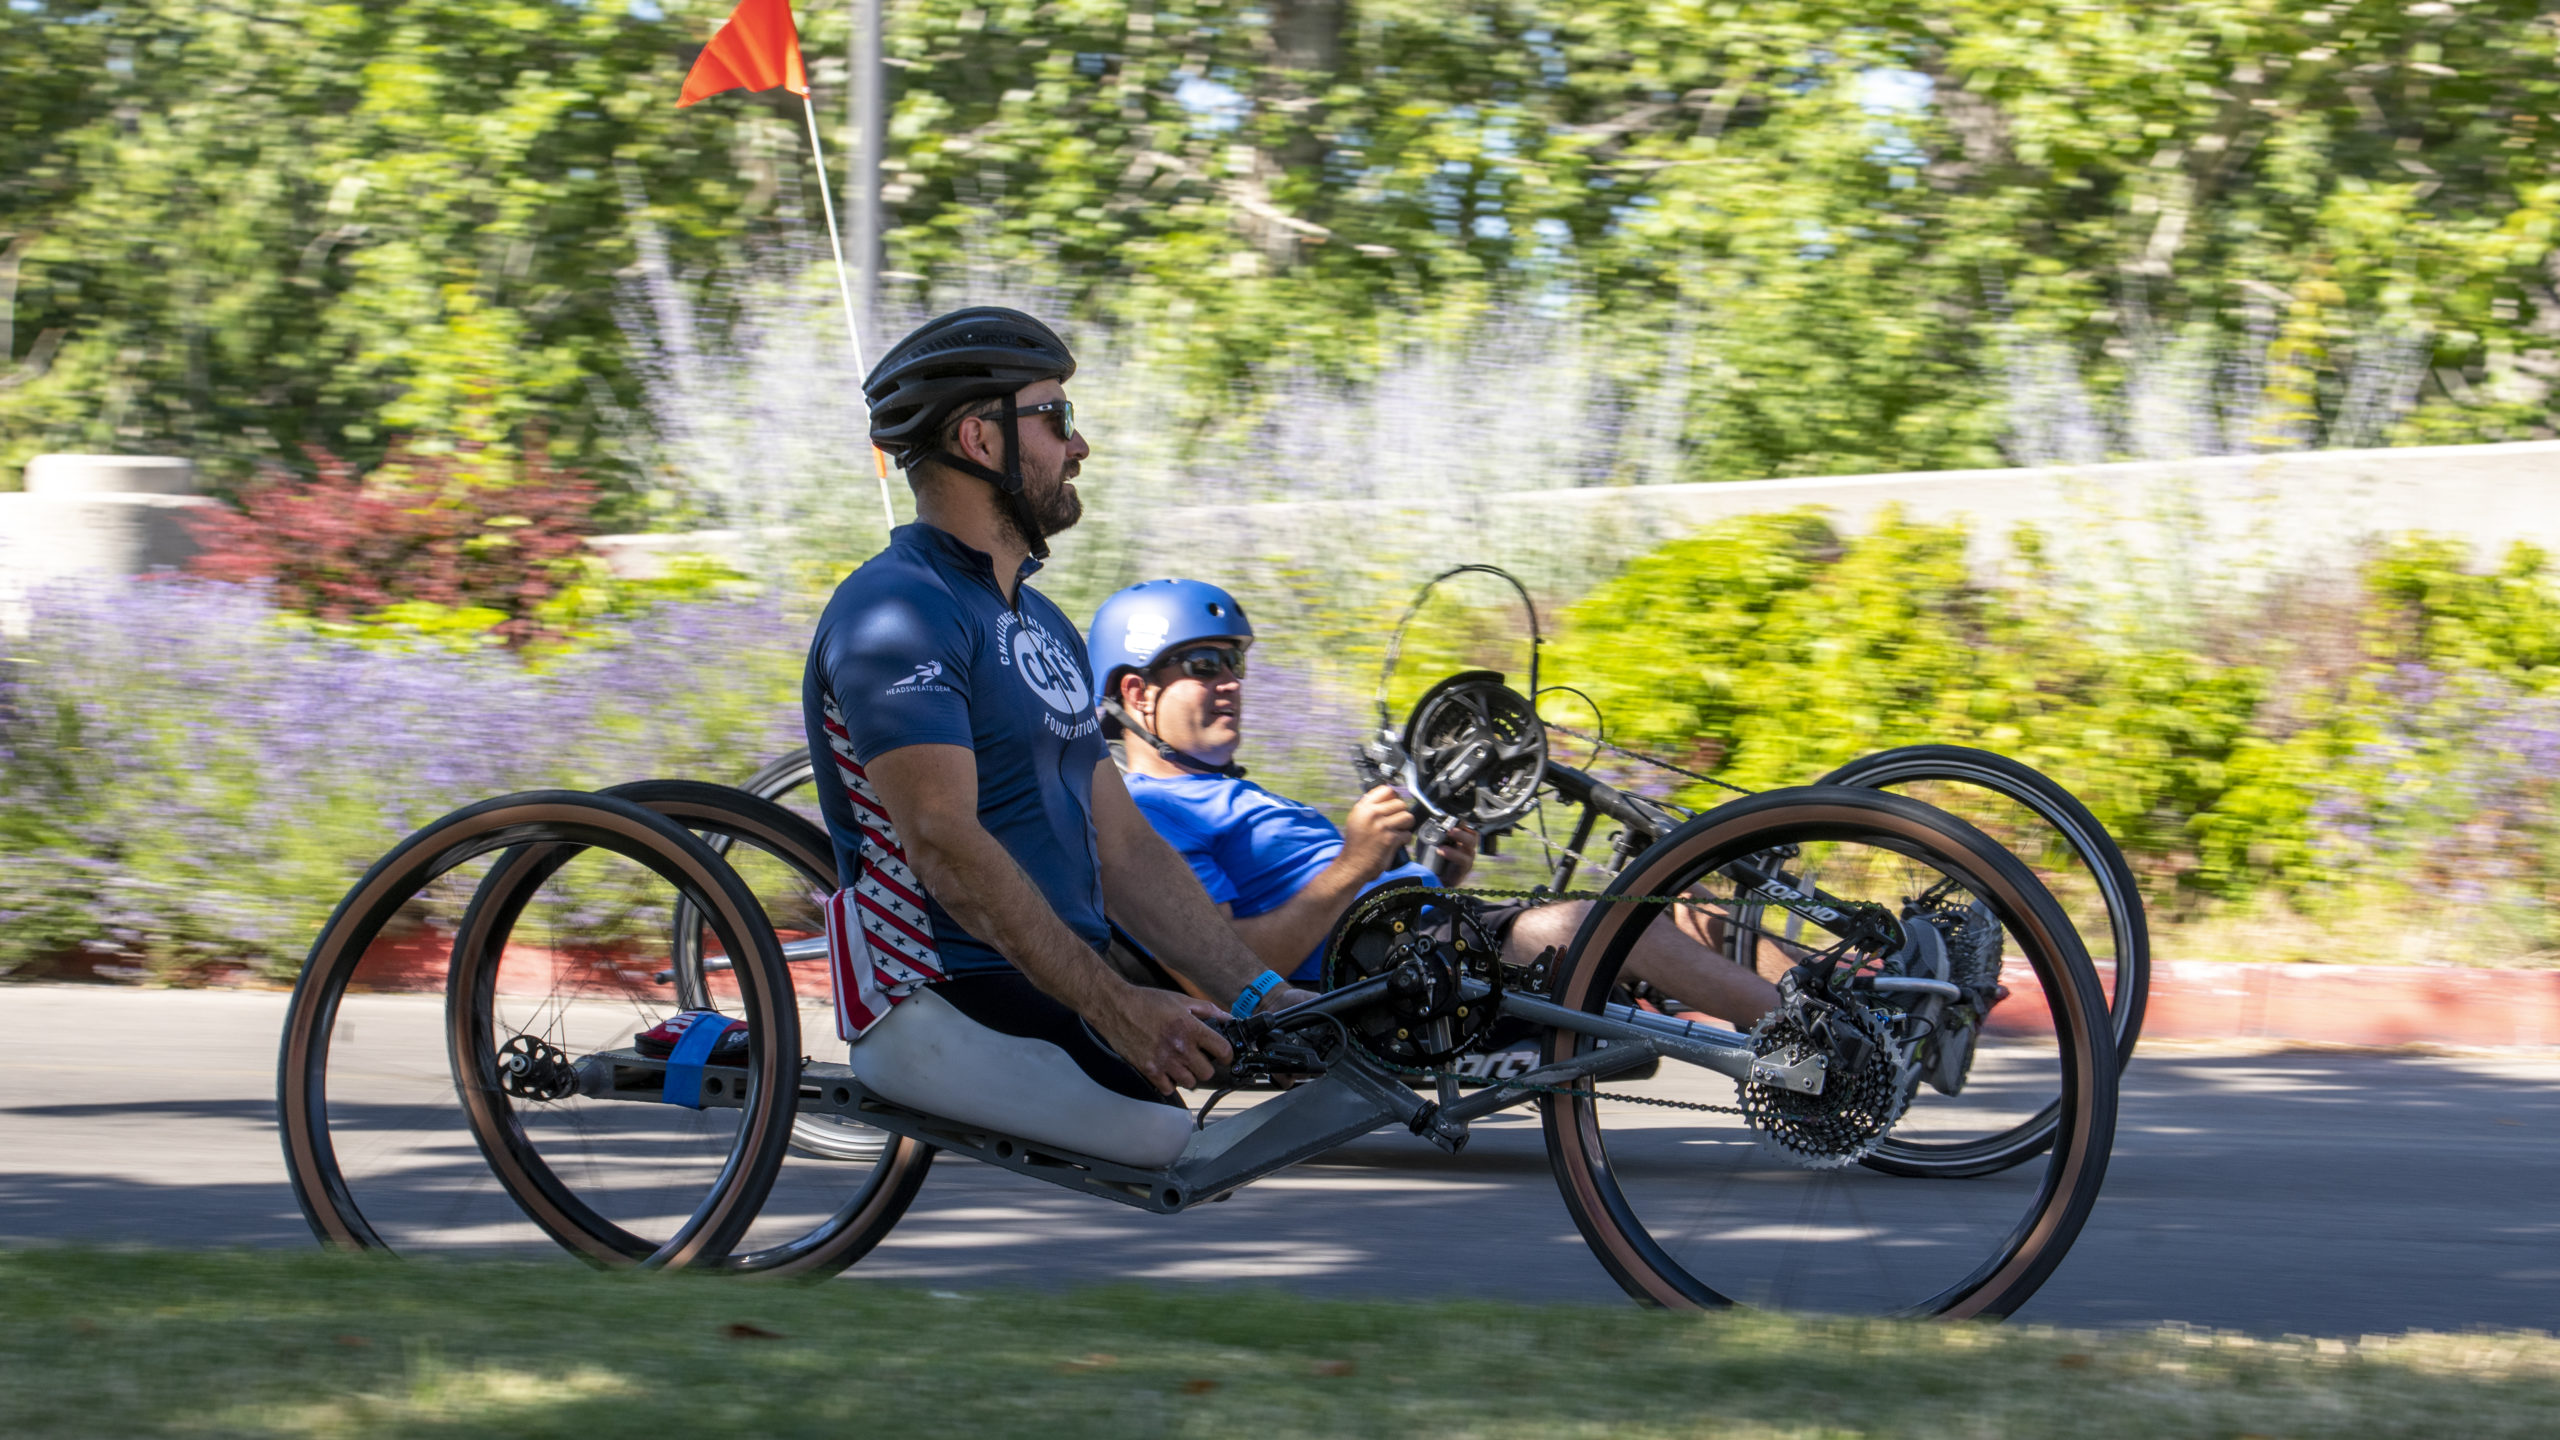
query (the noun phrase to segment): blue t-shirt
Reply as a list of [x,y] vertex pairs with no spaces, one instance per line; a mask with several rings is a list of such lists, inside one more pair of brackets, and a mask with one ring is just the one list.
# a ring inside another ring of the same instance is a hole
[[[976,754],[979,820],[1024,870],[1066,925],[1099,950],[1109,942],[1090,796],[1095,767],[1106,759],[1077,630],[1060,609],[1024,583],[1008,606],[986,555],[933,526],[917,523],[895,529],[891,544],[841,583],[817,624],[804,681],[804,723],[819,770],[819,802],[833,842],[841,885],[855,885],[867,824],[880,843],[897,843],[861,769],[879,755],[911,744],[965,745]],[[925,894],[920,897],[940,969],[954,976],[1010,970],[1010,963]]]
[[[1132,773],[1125,777],[1130,793],[1154,829],[1183,855],[1213,902],[1229,905],[1235,918],[1249,918],[1273,911],[1295,896],[1338,856],[1344,843],[1339,829],[1316,808],[1272,793],[1245,780],[1216,775],[1195,775],[1172,779]],[[1418,863],[1391,868],[1362,890],[1413,878],[1436,884],[1432,871]],[[1298,983],[1317,980],[1322,948],[1320,943],[1289,977]]]

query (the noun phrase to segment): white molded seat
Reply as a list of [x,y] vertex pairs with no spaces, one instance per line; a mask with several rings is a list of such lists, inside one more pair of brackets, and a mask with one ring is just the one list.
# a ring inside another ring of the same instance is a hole
[[893,1104],[1137,1168],[1164,1168],[1178,1158],[1193,1132],[1192,1116],[1182,1106],[1148,1102],[1120,1095],[1091,1080],[1065,1051],[1045,1041],[1006,1035],[976,1023],[927,987],[901,1001],[851,1045],[851,1065],[865,1086]]

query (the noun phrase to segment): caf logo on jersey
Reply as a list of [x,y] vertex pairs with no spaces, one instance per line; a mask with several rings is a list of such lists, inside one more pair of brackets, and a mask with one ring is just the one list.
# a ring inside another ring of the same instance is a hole
[[1011,664],[1024,683],[1050,707],[1063,715],[1086,716],[1092,711],[1092,699],[1080,658],[1033,620],[1026,617],[1008,626],[1016,617],[1006,616],[998,623],[1013,632],[1001,641]]

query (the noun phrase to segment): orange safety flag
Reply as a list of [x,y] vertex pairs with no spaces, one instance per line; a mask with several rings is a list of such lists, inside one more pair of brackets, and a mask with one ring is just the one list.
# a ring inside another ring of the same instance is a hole
[[724,25],[702,52],[686,78],[678,104],[679,109],[731,89],[766,90],[782,86],[805,97],[810,93],[797,37],[796,24],[788,0],[741,0]]

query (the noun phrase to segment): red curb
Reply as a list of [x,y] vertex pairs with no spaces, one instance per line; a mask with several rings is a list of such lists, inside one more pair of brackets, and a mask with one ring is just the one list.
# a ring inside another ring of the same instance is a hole
[[[624,991],[638,998],[666,1001],[674,992],[655,981],[655,970],[665,967],[665,958],[604,949],[564,949],[509,945],[500,971],[503,988],[514,995]],[[428,929],[398,940],[377,940],[358,964],[350,988],[364,993],[423,993],[444,991],[452,941],[452,936]],[[805,993],[824,995],[828,984],[823,960],[793,963],[795,986]],[[735,998],[735,982],[725,975],[713,975],[710,983],[715,996]]]
[[[2420,1044],[2495,1047],[2560,1046],[2560,971],[2184,961],[2155,962],[2142,1033],[2147,1040],[2284,1040],[2381,1047]],[[2016,1033],[2051,1028],[2041,1007],[2012,1001],[1993,1012],[1991,1029]],[[2020,1000],[2037,994],[2032,974],[2014,962],[2004,968],[2003,981]]]
[[2490,970],[2183,961],[2155,964],[2143,1033],[2165,1039],[2283,1039],[2377,1046],[2431,1043],[2472,1046],[2560,1046],[2560,970]]

